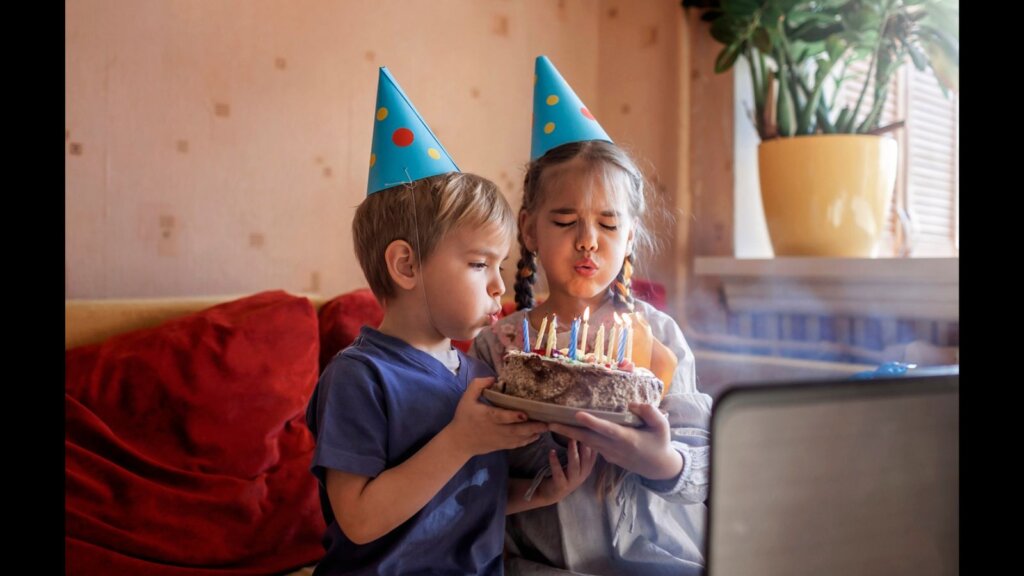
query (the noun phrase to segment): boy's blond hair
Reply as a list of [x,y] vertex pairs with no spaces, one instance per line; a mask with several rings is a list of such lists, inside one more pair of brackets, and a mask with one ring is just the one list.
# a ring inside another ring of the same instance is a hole
[[515,214],[496,184],[483,177],[467,173],[448,173],[415,181],[371,194],[358,206],[353,222],[354,248],[361,267],[372,291],[381,303],[396,295],[396,288],[390,276],[385,259],[386,247],[395,240],[404,240],[411,245],[421,263],[426,263],[439,242],[449,233],[458,228],[467,226],[477,228],[490,224],[497,226],[506,233],[509,241],[514,238]]

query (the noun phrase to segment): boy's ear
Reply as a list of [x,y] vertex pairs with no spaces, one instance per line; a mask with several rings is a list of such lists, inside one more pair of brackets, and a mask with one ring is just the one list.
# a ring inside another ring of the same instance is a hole
[[536,218],[530,218],[528,213],[524,210],[520,210],[518,218],[518,225],[522,235],[524,243],[528,251],[533,252],[537,251],[536,228]]
[[409,290],[415,287],[418,279],[417,275],[416,256],[410,244],[404,240],[394,240],[387,247],[384,255],[389,275],[394,283],[402,289]]

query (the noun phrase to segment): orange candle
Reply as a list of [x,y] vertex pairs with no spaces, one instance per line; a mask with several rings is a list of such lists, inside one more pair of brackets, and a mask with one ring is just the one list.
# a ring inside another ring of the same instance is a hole
[[652,355],[652,345],[653,337],[650,325],[640,312],[633,315],[633,341],[632,348],[633,354],[632,359],[635,366],[651,369]]
[[672,379],[678,363],[678,359],[674,352],[658,340],[654,338],[652,350],[651,371],[663,382],[664,386],[662,396],[668,393],[672,383]]

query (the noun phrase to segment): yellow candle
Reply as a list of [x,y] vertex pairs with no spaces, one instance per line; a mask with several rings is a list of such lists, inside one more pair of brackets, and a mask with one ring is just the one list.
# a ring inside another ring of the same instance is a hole
[[625,322],[625,329],[627,333],[625,356],[626,359],[632,361],[632,356],[634,340],[634,331],[631,319],[629,314],[625,314],[623,318]]
[[642,314],[636,313],[633,318],[634,324],[634,341],[632,345],[633,351],[633,362],[635,366],[652,369],[652,343],[653,339],[651,327]]
[[585,308],[583,316],[583,325],[581,345],[580,348],[582,349],[577,357],[582,360],[585,356],[587,345],[587,340],[589,324],[588,325],[589,317],[589,306]]
[[615,362],[617,352],[616,345],[619,338],[619,325],[621,321],[617,313],[613,312],[613,323],[611,328],[606,356],[609,361],[614,364]]
[[602,353],[604,342],[605,327],[602,323],[597,330],[594,351],[594,363],[600,364],[602,360]]
[[554,347],[556,339],[556,333],[557,317],[553,315],[549,328],[548,335],[548,339],[545,350],[545,356],[551,356],[552,348]]
[[542,349],[545,336],[545,331],[547,324],[547,315],[542,320],[542,322],[538,331],[536,349]]

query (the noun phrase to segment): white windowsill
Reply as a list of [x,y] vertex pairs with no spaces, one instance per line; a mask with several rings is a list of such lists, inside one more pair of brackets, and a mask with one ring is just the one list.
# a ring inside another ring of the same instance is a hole
[[726,257],[697,257],[696,262],[696,275],[721,278],[728,308],[735,312],[773,312],[835,315],[877,316],[959,321],[959,258],[883,258],[879,259],[787,257],[756,259],[741,259]]

